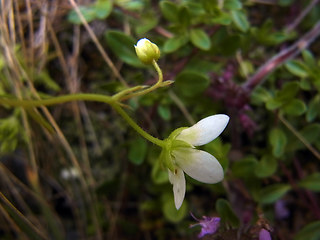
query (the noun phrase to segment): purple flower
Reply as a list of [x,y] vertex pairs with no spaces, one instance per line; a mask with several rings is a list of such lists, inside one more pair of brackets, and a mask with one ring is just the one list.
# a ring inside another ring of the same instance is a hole
[[283,200],[278,200],[275,204],[275,212],[276,218],[280,219],[284,219],[288,217],[289,217],[290,213],[286,205],[286,202]]
[[202,229],[201,228],[201,232],[198,234],[198,238],[202,238],[204,236],[208,234],[214,234],[218,229],[220,225],[220,218],[218,217],[210,217],[204,216],[203,215],[202,220],[197,219],[191,212],[191,215],[194,219],[198,221],[199,223],[191,225],[190,227],[192,227],[200,225]]
[[259,240],[272,240],[270,233],[270,232],[263,228],[262,228],[259,233]]

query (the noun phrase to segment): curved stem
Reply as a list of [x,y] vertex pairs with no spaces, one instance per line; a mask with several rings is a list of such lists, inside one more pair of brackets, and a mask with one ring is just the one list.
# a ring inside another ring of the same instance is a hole
[[123,101],[133,97],[144,95],[148,93],[153,91],[159,87],[160,87],[163,81],[163,75],[162,71],[159,66],[155,60],[153,60],[152,64],[155,69],[156,70],[158,75],[158,79],[157,83],[152,86],[151,87],[141,91],[130,94],[127,95],[120,99]]
[[136,123],[118,104],[111,104],[111,105],[126,121],[131,127],[143,137],[149,141],[160,147],[164,147],[165,144],[164,141],[159,139],[152,136],[146,132],[139,126]]

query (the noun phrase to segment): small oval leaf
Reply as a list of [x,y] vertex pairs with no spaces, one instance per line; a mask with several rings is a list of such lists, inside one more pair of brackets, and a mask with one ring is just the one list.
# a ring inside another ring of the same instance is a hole
[[203,50],[209,50],[211,46],[211,42],[209,37],[206,32],[201,29],[191,29],[190,32],[190,39],[193,44],[197,47]]
[[122,32],[118,31],[109,31],[105,34],[106,40],[112,52],[124,62],[130,65],[137,67],[142,67],[144,66],[138,58],[135,51],[134,46],[136,42],[132,37],[127,35]]
[[287,142],[287,138],[283,131],[282,130],[278,128],[273,128],[275,129],[272,129],[270,134],[269,137],[269,141],[272,147],[272,152],[275,157],[280,157],[283,155]]
[[249,21],[248,23],[247,16],[241,11],[233,10],[232,9],[231,14],[233,21],[237,27],[237,28],[243,32],[249,31],[248,30],[250,26]]
[[163,51],[166,53],[170,53],[175,51],[184,45],[188,42],[188,38],[186,36],[182,35],[178,36],[175,36],[171,38],[168,39],[164,44]]
[[137,137],[130,143],[128,157],[131,162],[137,165],[140,165],[144,160],[146,156],[147,150],[147,145],[146,141],[142,138],[141,137]]
[[262,157],[262,158],[255,166],[254,172],[255,170],[255,175],[260,178],[265,178],[273,175],[275,172],[277,168],[278,164],[277,159],[270,155],[266,155]]
[[298,99],[293,99],[293,100],[289,102],[290,103],[284,105],[282,109],[286,114],[294,116],[299,116],[306,112],[307,108],[304,102]]
[[168,21],[173,22],[177,22],[178,20],[178,6],[170,1],[161,1],[160,3],[160,7],[162,14]]
[[285,65],[286,69],[291,73],[296,76],[303,78],[307,77],[309,75],[307,70],[307,66],[303,63],[301,61],[293,60],[289,60]]
[[291,186],[287,184],[275,184],[270,186],[269,186],[262,189],[259,194],[259,202],[263,204],[268,204],[276,202],[278,200],[284,196],[291,188]]
[[162,210],[166,219],[171,222],[174,223],[180,222],[187,214],[188,210],[188,205],[186,201],[183,202],[179,210],[176,209],[172,197],[164,197],[164,202],[162,208]]
[[320,238],[320,221],[317,221],[310,223],[305,226],[294,236],[294,240],[319,240]]
[[171,112],[169,106],[163,105],[159,105],[157,109],[158,113],[162,119],[168,121],[166,120],[170,120],[171,116]]
[[313,191],[320,192],[320,174],[319,172],[310,175],[301,180],[298,185],[303,188]]
[[175,86],[175,88],[185,96],[190,97],[194,96],[204,91],[209,85],[209,78],[204,75],[197,72],[189,71],[185,71],[181,73],[176,77]]

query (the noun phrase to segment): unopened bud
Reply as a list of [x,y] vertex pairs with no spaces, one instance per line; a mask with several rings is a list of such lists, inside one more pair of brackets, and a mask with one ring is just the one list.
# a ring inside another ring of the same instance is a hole
[[157,45],[145,38],[141,39],[140,39],[135,46],[136,53],[138,57],[143,63],[147,64],[151,64],[153,60],[157,61],[159,59],[160,55],[160,51]]

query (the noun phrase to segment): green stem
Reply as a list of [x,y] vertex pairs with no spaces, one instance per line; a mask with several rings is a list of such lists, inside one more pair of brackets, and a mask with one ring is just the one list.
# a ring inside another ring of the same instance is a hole
[[118,93],[113,95],[112,98],[116,100],[117,101],[122,98],[122,100],[124,96],[127,95],[131,94],[131,93],[142,89],[147,87],[149,86],[137,86],[133,87],[130,88],[126,89],[125,89]]
[[159,66],[155,60],[153,60],[152,64],[156,71],[157,71],[158,75],[158,79],[157,83],[152,86],[151,87],[141,91],[130,94],[127,95],[120,99],[122,100],[122,101],[130,98],[139,96],[144,95],[148,93],[153,91],[159,87],[160,87],[163,81],[163,76],[162,71]]
[[156,145],[162,148],[165,146],[165,142],[164,141],[159,139],[152,136],[146,132],[139,126],[136,123],[119,105],[115,104],[111,104],[112,107],[124,118],[131,127],[143,137]]
[[61,96],[59,96],[47,99],[31,100],[22,100],[6,98],[0,98],[0,104],[5,105],[14,106],[29,107],[33,107],[46,106],[65,103],[65,102],[76,101],[92,101],[103,102],[109,104],[111,104],[115,102],[115,100],[111,98],[113,97],[96,94],[89,94],[82,93],[78,94],[73,94]]
[[4,105],[24,107],[35,107],[52,105],[59,104],[72,101],[92,101],[103,102],[109,104],[126,120],[128,124],[142,136],[151,142],[161,147],[165,146],[163,141],[152,136],[146,132],[135,123],[132,119],[120,106],[115,99],[111,97],[97,94],[87,94],[83,93],[81,94],[74,94],[54,97],[49,99],[29,100],[22,100],[6,98],[0,98],[0,104]]

